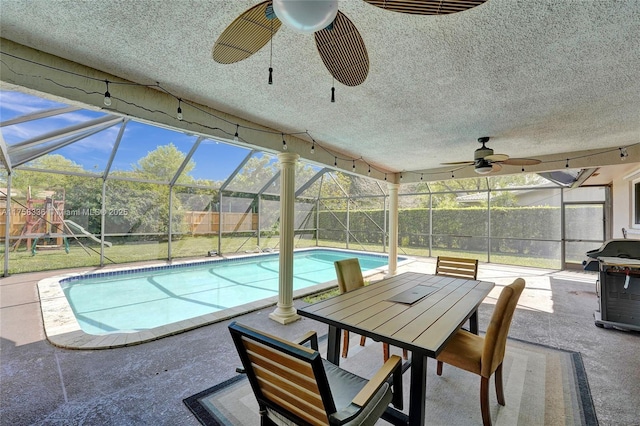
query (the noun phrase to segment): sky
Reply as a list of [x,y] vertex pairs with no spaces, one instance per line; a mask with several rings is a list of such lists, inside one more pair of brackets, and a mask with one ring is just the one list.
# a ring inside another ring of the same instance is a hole
[[[197,137],[149,124],[130,121],[127,125],[111,170],[131,170],[139,160],[158,147],[172,143],[184,154],[188,154]],[[192,158],[196,165],[190,174],[195,178],[219,181],[225,180],[251,150],[235,146],[219,141],[209,139],[203,141]],[[86,170],[92,172],[102,172],[105,168],[121,127],[119,124],[50,153],[59,154],[82,166]],[[92,120],[104,116],[105,112],[86,110],[78,110],[73,112],[13,125],[1,127],[3,138],[8,146],[33,138],[40,137],[52,131]],[[58,102],[15,91],[0,90],[0,122],[46,110],[66,106]]]

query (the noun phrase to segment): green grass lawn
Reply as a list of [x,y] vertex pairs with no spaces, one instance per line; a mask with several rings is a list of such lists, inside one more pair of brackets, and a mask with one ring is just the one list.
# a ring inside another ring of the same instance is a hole
[[[100,246],[95,244],[88,245],[83,240],[84,248],[76,242],[70,241],[69,254],[63,248],[55,249],[38,249],[34,256],[23,244],[18,250],[9,252],[9,274],[81,267],[92,267],[100,265]],[[168,241],[154,241],[117,244],[105,248],[105,265],[122,264],[141,261],[166,260],[168,252]],[[218,236],[212,237],[190,237],[172,241],[172,258],[205,257],[209,251],[218,251]],[[553,269],[560,269],[560,259],[555,259],[518,255],[492,254],[490,262]],[[258,245],[256,237],[223,237],[221,254],[253,252]],[[442,255],[474,257],[486,262],[486,253],[434,250],[433,256]],[[429,256],[428,249],[413,247],[399,247],[399,255],[418,256]],[[382,253],[382,247],[378,245],[370,245],[350,244],[349,249]],[[277,248],[278,236],[269,238],[262,238],[259,245],[263,248]],[[344,242],[322,240],[317,244],[321,247],[347,248]],[[312,247],[316,246],[316,239],[296,239],[296,248]],[[0,271],[4,274],[4,245],[0,249],[1,262]]]

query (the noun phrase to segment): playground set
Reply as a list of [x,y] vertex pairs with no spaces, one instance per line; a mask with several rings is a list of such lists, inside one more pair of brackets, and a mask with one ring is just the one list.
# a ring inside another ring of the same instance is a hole
[[[33,198],[29,187],[27,193],[26,205],[19,204],[21,208],[12,208],[11,216],[12,230],[19,228],[20,233],[16,242],[12,245],[11,250],[16,251],[24,241],[27,250],[31,250],[31,254],[35,255],[38,249],[45,250],[56,250],[63,249],[69,254],[69,237],[77,239],[77,233],[98,242],[102,241],[73,221],[64,219],[65,205],[64,191],[41,191],[38,198]],[[111,243],[105,242],[106,246],[110,247]],[[61,199],[54,198],[57,194]],[[77,229],[75,233],[72,228]]]

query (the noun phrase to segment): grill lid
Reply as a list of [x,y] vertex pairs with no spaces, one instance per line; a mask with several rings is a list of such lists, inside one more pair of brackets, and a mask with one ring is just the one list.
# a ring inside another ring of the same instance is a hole
[[591,258],[608,257],[615,257],[629,259],[635,259],[640,260],[640,240],[613,239],[607,241],[598,249],[588,251],[586,255]]

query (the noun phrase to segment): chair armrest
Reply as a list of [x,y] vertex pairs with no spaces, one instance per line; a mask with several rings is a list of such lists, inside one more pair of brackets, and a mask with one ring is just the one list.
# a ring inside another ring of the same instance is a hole
[[311,349],[318,351],[318,342],[317,333],[314,331],[310,331],[294,341],[294,342],[300,345],[304,345],[307,342],[311,343],[310,344]]
[[[394,386],[393,391],[394,397],[393,404],[397,407],[396,403],[398,402],[396,396],[398,393],[400,408],[402,405],[402,358],[396,355],[392,355],[353,399],[352,403],[358,406],[363,407],[370,401],[380,387],[385,384],[391,375],[394,374]],[[398,376],[399,378],[399,387],[398,384]]]

